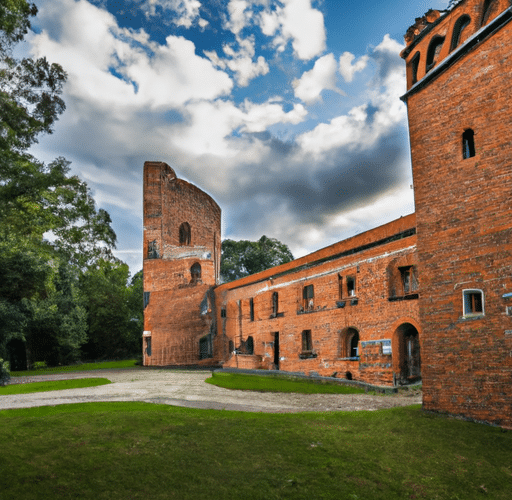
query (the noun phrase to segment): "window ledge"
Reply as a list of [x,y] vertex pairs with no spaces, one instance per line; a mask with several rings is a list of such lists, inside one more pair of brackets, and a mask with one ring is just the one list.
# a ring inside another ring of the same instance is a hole
[[317,357],[317,353],[313,351],[304,351],[299,354],[299,358],[302,359],[308,359],[315,358]]
[[408,294],[401,296],[388,297],[388,301],[391,302],[409,300],[415,300],[419,298],[419,294],[417,293],[411,293],[413,294]]
[[338,360],[343,361],[359,361],[360,359],[360,357],[358,356],[356,357],[346,357],[338,358]]
[[476,313],[474,314],[470,314],[464,315],[459,318],[460,319],[458,320],[463,322],[477,320],[486,318],[484,313]]
[[278,313],[274,313],[270,315],[270,319],[272,319],[284,317],[284,312],[280,312]]

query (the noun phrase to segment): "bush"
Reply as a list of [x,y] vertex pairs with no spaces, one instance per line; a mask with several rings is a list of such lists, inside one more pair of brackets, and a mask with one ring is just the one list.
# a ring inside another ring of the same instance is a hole
[[10,380],[10,378],[9,363],[0,358],[0,386],[5,386]]
[[35,370],[39,370],[47,368],[47,363],[44,361],[36,361],[35,363],[34,361],[33,368]]

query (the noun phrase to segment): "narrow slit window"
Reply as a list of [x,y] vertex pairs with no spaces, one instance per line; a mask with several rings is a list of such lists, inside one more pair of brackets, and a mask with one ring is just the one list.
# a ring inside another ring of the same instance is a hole
[[440,52],[444,42],[445,38],[440,36],[435,36],[431,42],[428,49],[426,63],[426,72],[427,72],[434,67],[439,57]]
[[180,225],[179,232],[179,242],[180,246],[185,246],[190,245],[191,241],[191,229],[190,225],[186,222],[185,222]]
[[467,27],[470,23],[471,19],[468,15],[463,15],[456,21],[454,26],[451,43],[450,50],[453,50],[461,43],[463,32]]
[[344,296],[343,291],[343,278],[339,273],[338,275],[338,292],[339,300],[342,300]]
[[347,295],[350,297],[354,297],[356,294],[356,282],[355,277],[350,276],[346,278],[347,286]]
[[414,85],[418,80],[418,73],[420,58],[420,54],[418,51],[413,58],[412,58],[410,63],[411,73],[411,84]]
[[251,297],[249,302],[250,310],[250,321],[254,321],[254,299],[252,298]]
[[273,292],[272,297],[272,314],[275,318],[277,316],[279,307],[279,299],[278,292]]
[[464,131],[462,137],[463,159],[467,159],[475,156],[475,151],[474,132],[471,128]]
[[312,285],[308,285],[303,288],[303,306],[304,310],[312,310],[314,307],[314,286]]

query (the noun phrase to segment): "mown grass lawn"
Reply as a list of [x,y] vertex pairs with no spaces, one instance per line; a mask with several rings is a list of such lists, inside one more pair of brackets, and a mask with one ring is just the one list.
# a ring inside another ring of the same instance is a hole
[[112,383],[107,378],[85,378],[83,379],[76,379],[52,381],[46,381],[21,384],[14,384],[0,387],[0,396],[5,395],[24,394],[28,393],[41,392],[60,390],[82,388],[104,385]]
[[66,372],[95,370],[104,369],[135,368],[137,360],[133,359],[134,360],[111,361],[92,363],[82,363],[82,364],[54,367],[45,368],[34,370],[21,371],[11,372],[11,377],[26,376],[52,374]]
[[249,390],[261,392],[278,392],[291,393],[314,394],[356,394],[365,393],[365,390],[359,387],[332,382],[323,382],[308,380],[304,380],[283,376],[254,375],[233,373],[222,373],[214,372],[210,378],[206,379],[207,383],[228,389],[241,390]]
[[0,498],[45,499],[205,499],[413,499],[509,499],[512,488],[512,433],[492,427],[424,413],[418,406],[381,411],[286,414],[271,414],[189,409],[141,403],[91,403],[0,412]]

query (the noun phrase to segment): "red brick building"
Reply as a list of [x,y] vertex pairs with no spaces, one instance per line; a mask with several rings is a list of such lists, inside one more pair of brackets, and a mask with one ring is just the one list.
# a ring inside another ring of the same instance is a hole
[[463,0],[448,12],[431,11],[412,26],[406,36],[407,48],[401,53],[407,64],[407,92],[403,98],[408,108],[417,223],[417,251],[421,290],[419,303],[420,313],[424,409],[448,412],[512,427],[512,87],[509,82],[512,71],[512,10],[510,0]]
[[463,0],[446,12],[430,11],[408,30],[402,55],[407,65],[407,93],[402,97],[408,108],[416,213],[335,244],[294,261],[218,287],[220,248],[220,209],[204,192],[177,178],[171,168],[161,162],[146,162],[144,169],[144,278],[145,302],[144,365],[221,364],[232,367],[275,369],[359,380],[380,385],[398,385],[423,378],[424,407],[512,428],[512,161],[511,156],[512,88],[508,80],[511,70],[512,9],[510,0]]

